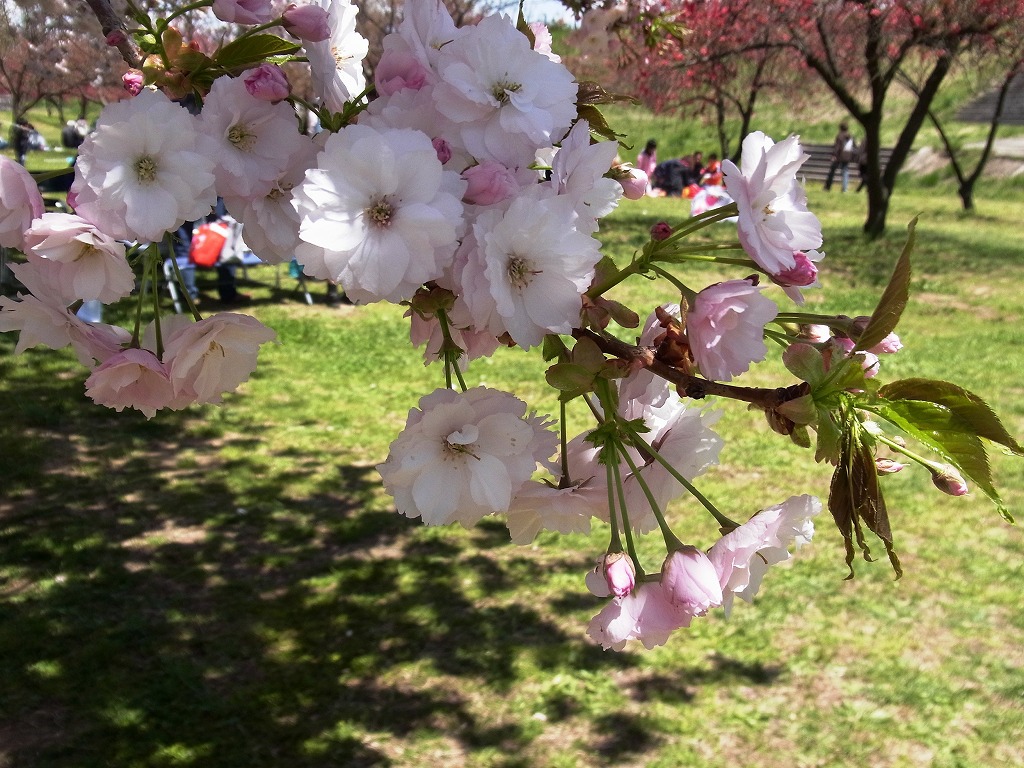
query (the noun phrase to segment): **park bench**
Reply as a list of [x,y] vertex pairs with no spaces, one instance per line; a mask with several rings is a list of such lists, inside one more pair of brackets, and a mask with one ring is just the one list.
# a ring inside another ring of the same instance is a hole
[[[809,182],[813,181],[823,183],[827,178],[829,169],[831,165],[832,150],[833,144],[801,144],[803,151],[810,156],[800,169],[799,175]],[[888,163],[893,152],[893,148],[889,147],[880,149],[881,166],[884,169]],[[860,183],[860,175],[858,165],[854,163],[849,166],[850,179],[855,185]]]

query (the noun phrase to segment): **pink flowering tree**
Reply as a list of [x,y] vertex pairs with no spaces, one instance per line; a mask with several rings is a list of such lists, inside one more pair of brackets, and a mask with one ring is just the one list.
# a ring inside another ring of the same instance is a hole
[[[797,179],[806,157],[794,136],[777,142],[757,131],[743,139],[742,164],[722,164],[732,203],[678,223],[660,222],[629,263],[617,263],[601,251],[600,220],[643,183],[629,167],[614,166],[617,149],[597,108],[607,97],[598,85],[578,81],[553,52],[545,29],[501,14],[459,27],[440,0],[408,0],[403,21],[385,39],[373,79],[361,67],[368,48],[349,0],[321,0],[281,9],[260,0],[221,0],[184,6],[156,20],[136,9],[125,23],[101,0],[91,0],[108,39],[133,67],[124,80],[131,97],[105,108],[81,150],[68,200],[75,213],[44,213],[34,180],[11,161],[0,161],[0,243],[26,254],[15,270],[25,290],[16,298],[0,298],[0,331],[19,333],[18,348],[71,346],[86,368],[85,393],[100,406],[156,413],[220,400],[256,369],[260,347],[277,336],[251,316],[233,313],[165,315],[158,298],[159,243],[224,199],[257,256],[272,264],[296,258],[308,275],[337,282],[356,302],[390,302],[406,308],[411,340],[437,368],[440,387],[418,401],[378,470],[398,512],[431,525],[471,525],[493,514],[506,521],[513,541],[529,544],[540,531],[589,532],[594,519],[607,526],[608,540],[581,581],[602,601],[587,633],[605,648],[621,649],[631,639],[652,648],[715,609],[730,610],[736,596],[751,601],[770,568],[810,541],[824,503],[804,493],[748,511],[706,497],[698,485],[725,445],[715,427],[722,409],[737,405],[761,414],[778,434],[835,468],[826,505],[845,542],[847,566],[880,542],[898,576],[901,570],[879,477],[916,464],[948,495],[979,489],[1009,519],[989,471],[984,442],[1024,451],[980,398],[954,383],[919,379],[885,381],[884,358],[902,349],[895,331],[908,298],[914,230],[872,315],[855,318],[804,312],[802,291],[818,288],[817,265],[823,257],[821,227]],[[546,382],[558,392],[559,414],[539,415],[514,393],[465,385],[467,367],[503,346],[547,360]],[[242,31],[212,50],[183,37],[175,22],[208,9]],[[700,542],[672,521],[670,505],[686,495],[716,520],[721,537]],[[85,300],[137,302],[133,325],[123,328],[80,320],[74,311]],[[614,299],[618,285],[640,278],[659,284],[661,304],[631,308]],[[743,386],[740,377],[771,354],[780,354],[789,374],[771,388]],[[712,245],[694,243],[694,232],[735,219],[737,238]],[[732,276],[712,286],[695,283],[690,262],[717,263]],[[307,66],[313,98],[296,97],[282,63]],[[315,114],[324,131],[315,137],[300,131],[294,112],[299,105]],[[665,557],[642,560],[638,540],[650,534],[664,542]],[[579,435],[566,431],[570,409],[591,421]]]

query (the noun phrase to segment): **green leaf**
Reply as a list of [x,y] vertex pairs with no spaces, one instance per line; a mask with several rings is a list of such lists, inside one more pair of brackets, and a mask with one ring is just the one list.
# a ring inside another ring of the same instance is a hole
[[871,410],[938,454],[946,461],[954,465],[992,500],[1001,516],[1009,522],[1013,520],[993,483],[987,454],[980,438],[954,412],[942,405],[930,402],[909,400],[885,400],[877,404]]
[[216,53],[214,60],[218,65],[229,71],[264,61],[270,57],[291,55],[297,53],[302,48],[298,44],[270,34],[259,34],[239,39],[227,44]]
[[807,382],[813,386],[819,384],[825,377],[825,371],[824,360],[820,351],[812,345],[801,343],[793,343],[784,352],[782,358],[785,367],[795,376],[801,380]]
[[549,361],[559,358],[568,357],[569,352],[561,337],[555,334],[545,334],[542,345],[542,356],[545,361]]
[[855,350],[866,350],[876,345],[895,329],[909,299],[909,287],[911,276],[910,256],[913,250],[916,238],[915,230],[917,222],[916,216],[908,226],[908,238],[888,284],[866,327],[859,337]]
[[1018,455],[1024,455],[1024,448],[1010,435],[987,403],[979,397],[969,391],[949,382],[919,378],[896,381],[884,386],[879,391],[879,396],[889,400],[913,400],[930,402],[945,406],[970,427],[979,436],[1004,446]]
[[594,382],[595,374],[583,366],[573,363],[559,363],[548,368],[545,375],[547,382],[553,387],[562,392],[583,392],[590,391]]

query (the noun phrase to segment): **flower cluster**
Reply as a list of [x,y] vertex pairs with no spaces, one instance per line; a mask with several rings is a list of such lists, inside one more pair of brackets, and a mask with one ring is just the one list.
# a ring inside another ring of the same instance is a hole
[[[356,31],[352,0],[317,0],[276,13],[270,0],[214,0],[218,18],[254,28],[243,32],[269,53],[239,69],[223,50],[209,56],[140,14],[148,64],[125,77],[132,98],[107,106],[81,149],[68,201],[75,213],[46,213],[30,175],[0,158],[0,245],[22,249],[27,259],[13,269],[26,290],[18,300],[0,297],[0,331],[20,331],[17,349],[69,346],[91,370],[85,390],[99,404],[146,413],[220,400],[253,372],[259,347],[276,336],[252,317],[233,313],[164,317],[146,294],[157,286],[158,243],[209,213],[219,197],[244,228],[247,246],[266,263],[296,259],[308,275],[339,283],[356,302],[394,302],[407,307],[412,341],[443,366],[446,385],[421,399],[378,470],[400,513],[436,526],[503,515],[514,541],[527,544],[541,531],[587,532],[597,519],[611,540],[586,585],[608,602],[590,624],[589,635],[604,647],[619,649],[632,638],[651,648],[714,608],[753,598],[769,566],[810,540],[820,502],[802,494],[736,524],[693,485],[718,461],[725,443],[714,429],[721,411],[694,404],[709,395],[748,403],[765,414],[772,428],[806,448],[818,433],[817,459],[836,465],[830,500],[851,561],[866,527],[880,535],[895,569],[899,570],[876,478],[904,466],[881,450],[923,463],[946,494],[965,494],[969,463],[942,444],[929,443],[945,461],[923,459],[883,432],[879,418],[926,441],[937,440],[913,420],[933,418],[926,406],[954,410],[969,423],[973,394],[912,381],[881,387],[866,380],[879,372],[878,355],[900,350],[894,329],[909,267],[897,267],[891,300],[868,318],[782,311],[772,295],[803,304],[801,289],[817,288],[822,231],[796,178],[805,157],[795,136],[777,143],[758,131],[744,139],[740,164],[722,163],[731,203],[697,213],[681,226],[660,222],[628,266],[604,260],[597,235],[602,217],[647,186],[639,171],[617,164],[617,143],[599,140],[577,105],[582,87],[551,50],[548,31],[498,15],[458,28],[440,0],[409,0],[368,86],[361,66],[368,44]],[[465,385],[466,363],[504,347],[539,348],[551,364],[546,377],[566,407],[577,403],[596,423],[575,438],[508,392]],[[672,286],[631,344],[608,329],[638,327],[641,315],[611,299],[608,292],[635,274]],[[706,550],[681,543],[668,519],[682,496],[715,517],[723,536]],[[288,56],[308,63],[315,115],[325,132],[313,138],[300,130],[290,83],[277,62]],[[783,361],[799,382],[788,387],[742,388],[729,383],[766,358],[770,345],[784,348]],[[117,302],[136,293],[135,329],[83,322],[73,311],[80,301]],[[690,286],[681,267],[688,259],[718,261],[739,274],[714,285]],[[667,555],[657,574],[644,572],[635,539],[654,530],[664,537]],[[683,244],[699,228],[735,220],[738,241],[706,247]],[[1023,451],[985,417],[984,437]],[[264,34],[278,25],[300,43]],[[143,307],[156,315],[143,327]]]

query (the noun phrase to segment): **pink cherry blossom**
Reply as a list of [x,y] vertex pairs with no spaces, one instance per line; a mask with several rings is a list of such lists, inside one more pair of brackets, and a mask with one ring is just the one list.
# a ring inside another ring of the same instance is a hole
[[232,391],[245,381],[256,367],[259,346],[276,338],[276,333],[251,316],[232,313],[218,313],[191,324],[166,339],[164,358],[175,393],[192,392],[199,403],[216,403],[221,401],[223,393]]
[[723,599],[722,590],[717,572],[706,554],[694,546],[685,546],[669,554],[663,565],[661,583],[672,604],[697,616],[702,616],[712,607],[720,605]]
[[97,404],[113,408],[119,412],[128,407],[138,410],[149,418],[162,408],[174,407],[175,393],[169,377],[167,366],[152,352],[146,349],[130,348],[111,356],[92,373],[86,381],[86,394]]
[[312,3],[300,5],[291,2],[282,13],[282,20],[284,28],[291,34],[305,41],[314,42],[320,42],[329,38],[331,33],[328,14],[325,9]]
[[806,208],[806,196],[796,179],[797,171],[808,158],[802,151],[797,137],[791,137],[777,144],[759,130],[745,137],[742,146],[740,169],[730,160],[723,161],[722,167],[728,192],[738,205],[738,233],[740,241],[749,256],[769,273],[775,274],[795,267],[794,252],[818,248],[822,242],[820,221]]
[[272,0],[214,0],[212,7],[214,15],[219,19],[226,22],[248,25],[264,24],[273,18]]
[[625,597],[612,600],[589,624],[587,634],[606,649],[623,650],[627,640],[638,639],[649,649],[664,644],[675,629],[688,627],[693,617],[692,613],[674,604],[660,582],[644,582]]
[[275,64],[265,62],[256,68],[248,71],[243,77],[246,89],[251,96],[264,101],[275,102],[285,99],[290,93],[290,85],[284,71]]
[[126,258],[124,245],[99,231],[92,224],[78,216],[61,213],[44,213],[25,234],[26,248],[46,261],[38,267],[52,269],[52,282],[60,287],[60,295],[69,299],[98,300],[104,303],[111,303],[131,293],[135,286],[135,276]]
[[503,165],[492,160],[485,160],[479,164],[472,166],[463,171],[462,176],[467,182],[467,188],[464,198],[466,202],[476,205],[486,206],[501,202],[514,196],[520,190],[520,186],[514,173]]
[[900,338],[895,332],[891,332],[877,344],[869,349],[868,351],[874,354],[894,354],[903,348]]
[[457,522],[469,527],[487,514],[507,512],[514,496],[535,471],[538,462],[546,461],[555,450],[557,439],[545,420],[534,415],[526,416],[526,404],[508,393],[477,386],[463,393],[441,388],[421,399],[418,409],[411,409],[405,429],[391,445],[387,460],[378,466],[385,487],[394,498],[399,512],[410,517],[420,517],[429,525],[442,525]]
[[119,351],[129,338],[127,331],[118,327],[101,324],[92,325],[84,322],[64,307],[31,295],[25,295],[19,301],[6,297],[0,297],[0,333],[15,330],[21,331],[15,351],[18,355],[26,349],[38,346],[60,349],[71,344],[80,363],[89,366],[95,361],[102,362]]
[[724,536],[709,549],[708,556],[718,574],[723,593],[723,603],[728,613],[735,594],[750,603],[757,592],[769,565],[787,560],[789,556],[788,548],[792,543],[798,547],[809,542],[814,532],[812,518],[821,511],[821,503],[817,498],[806,495],[792,497],[781,504],[760,511],[743,524]]
[[33,220],[43,214],[44,204],[36,183],[26,169],[8,157],[0,155],[0,247],[13,248],[24,251],[24,233],[30,227]]
[[748,370],[750,363],[763,361],[768,351],[763,340],[764,326],[776,316],[778,309],[775,303],[761,295],[761,289],[748,279],[727,281],[706,288],[700,292],[687,314],[686,331],[692,353],[703,375],[712,380],[727,381]]

